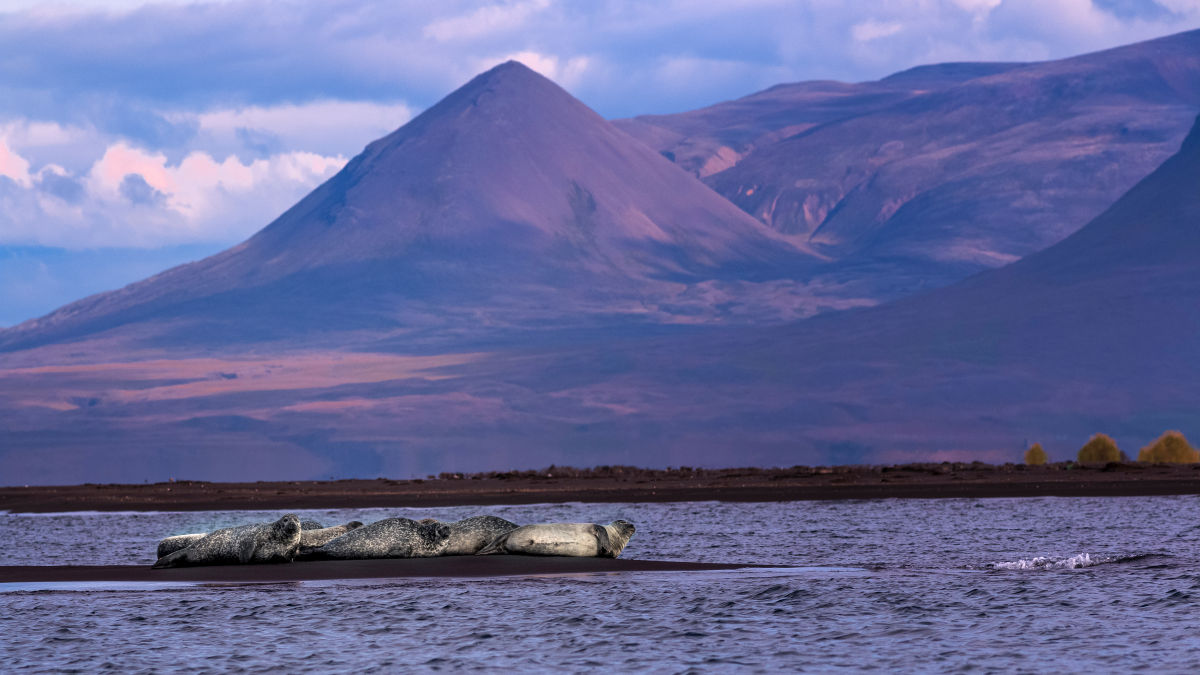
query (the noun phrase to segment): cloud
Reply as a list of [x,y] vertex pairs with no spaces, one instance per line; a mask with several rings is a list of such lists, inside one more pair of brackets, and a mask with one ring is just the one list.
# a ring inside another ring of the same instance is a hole
[[82,202],[86,194],[84,186],[79,180],[68,175],[64,168],[54,165],[48,165],[39,174],[36,185],[40,191],[57,198],[67,204],[76,205]]
[[[0,23],[0,117],[28,117],[95,126],[154,147],[176,143],[195,131],[167,113],[301,106],[320,101],[405,102],[420,110],[500,57],[524,54],[540,69],[563,79],[572,92],[607,116],[679,110],[754,92],[783,80],[821,79],[864,80],[940,59],[1007,60],[1060,57],[1200,27],[1200,1],[1188,0],[894,0],[875,3],[847,3],[842,0],[723,2],[692,0],[634,3],[623,0],[570,3],[535,0],[380,3],[367,0],[334,0],[318,3],[294,0],[116,4],[100,12],[93,8],[49,13],[33,9],[8,13]],[[713,82],[704,76],[660,92],[656,72],[681,61],[720,63],[741,70],[741,78]]]
[[896,22],[881,22],[869,20],[854,25],[851,29],[851,34],[856,41],[863,42],[868,42],[899,33],[903,28],[903,24]]
[[31,184],[29,172],[29,162],[12,150],[4,139],[0,137],[0,176],[6,177],[19,185],[27,187]]
[[119,193],[132,204],[144,206],[160,206],[165,203],[166,197],[163,193],[150,186],[140,174],[125,174],[119,188]]
[[380,103],[365,101],[320,100],[306,103],[219,109],[200,113],[174,113],[171,118],[181,121],[195,120],[198,138],[192,142],[197,146],[237,151],[248,148],[254,149],[281,148],[329,154],[354,152],[364,147],[367,143],[396,129],[411,119],[414,113],[410,106],[402,102]]
[[550,0],[532,0],[524,2],[514,2],[485,5],[465,14],[438,19],[425,26],[422,32],[425,36],[441,42],[474,40],[486,36],[514,30],[525,26],[532,17],[550,6]]
[[590,58],[583,56],[562,60],[555,56],[531,51],[524,51],[507,54],[501,57],[481,60],[479,68],[480,71],[486,70],[498,64],[512,60],[519,61],[533,70],[554,81],[564,88],[573,87],[580,83],[587,74]]
[[46,165],[31,176],[28,162],[10,151],[7,156],[16,176],[6,185],[0,180],[0,245],[46,246],[73,249],[92,247],[152,247],[211,242],[232,243],[251,235],[344,165],[347,158],[299,151],[285,152],[246,162],[231,154],[220,160],[198,150],[173,163],[164,153],[150,151],[122,142],[112,143],[86,171],[74,175],[58,165]]
[[152,114],[169,126],[192,129],[184,138],[158,147],[94,125],[69,124],[33,119],[0,120],[0,181],[8,183],[0,194],[0,246],[14,244],[65,247],[149,247],[193,243],[235,243],[264,226],[341,167],[347,159],[371,141],[400,127],[414,115],[404,102],[387,102],[322,100],[299,104],[218,108],[198,112],[163,111]]

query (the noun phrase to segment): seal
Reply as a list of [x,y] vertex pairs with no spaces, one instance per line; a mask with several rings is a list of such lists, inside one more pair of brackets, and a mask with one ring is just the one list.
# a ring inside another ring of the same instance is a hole
[[195,533],[193,534],[186,534],[167,537],[160,541],[157,548],[157,557],[160,558],[187,547],[208,535],[205,533]]
[[389,518],[355,529],[333,539],[319,548],[301,549],[300,555],[307,559],[357,559],[433,557],[439,555],[450,537],[450,528],[442,523],[422,523],[406,518]]
[[[470,517],[451,523],[444,523],[450,528],[450,538],[441,552],[441,556],[474,555],[487,545],[499,537],[518,528],[517,524],[492,515],[483,515]],[[433,519],[424,519],[418,522],[425,524],[440,522]]]
[[186,547],[161,558],[154,564],[153,568],[243,563],[289,562],[294,558],[299,547],[301,534],[300,519],[294,514],[288,514],[273,523],[256,524],[220,529],[208,534]]
[[363,523],[356,521],[352,521],[342,525],[317,529],[302,529],[301,534],[300,545],[301,549],[310,548],[319,548],[334,539],[348,532],[362,527]]
[[[362,526],[361,522],[353,521],[344,525],[326,528],[317,521],[305,520],[300,522],[301,530],[301,546],[318,547],[332,539],[348,531]],[[194,533],[168,537],[161,540],[157,548],[157,557],[160,558],[187,547],[206,536],[209,533]]]
[[617,520],[605,526],[588,523],[558,523],[525,525],[502,535],[479,551],[477,555],[504,554],[617,558],[635,532],[635,525],[624,520]]

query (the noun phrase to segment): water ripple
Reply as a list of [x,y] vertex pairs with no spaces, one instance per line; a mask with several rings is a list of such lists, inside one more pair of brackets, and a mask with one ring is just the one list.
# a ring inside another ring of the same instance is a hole
[[[1200,669],[1200,644],[1192,638],[1195,600],[1200,596],[1199,530],[1161,521],[1158,514],[1188,512],[1200,504],[1197,496],[1130,499],[902,500],[768,504],[587,504],[302,512],[303,517],[332,522],[401,516],[451,519],[483,511],[521,522],[629,518],[640,527],[625,556],[778,565],[779,569],[720,572],[580,575],[528,578],[371,580],[277,584],[105,584],[11,585],[0,590],[0,643],[8,669],[37,671],[280,670],[299,672],[381,670],[649,670],[679,672],[806,670],[1111,671],[1135,665],[1151,671],[1182,672]],[[0,515],[5,564],[149,564],[158,537],[270,518],[273,512],[140,514]]]

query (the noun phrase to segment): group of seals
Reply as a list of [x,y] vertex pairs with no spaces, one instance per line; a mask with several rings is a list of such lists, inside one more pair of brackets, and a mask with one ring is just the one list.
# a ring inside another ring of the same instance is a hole
[[159,542],[156,568],[194,565],[263,562],[289,562],[294,559],[332,559],[339,560],[505,554],[545,555],[588,557],[617,557],[634,534],[634,525],[619,519],[606,526],[584,523],[541,524],[521,526],[496,516],[474,516],[450,523],[429,519],[388,518],[365,526],[357,521],[327,529],[312,521],[300,522],[297,516],[290,514],[273,523],[226,528],[207,534],[192,534],[169,537]]

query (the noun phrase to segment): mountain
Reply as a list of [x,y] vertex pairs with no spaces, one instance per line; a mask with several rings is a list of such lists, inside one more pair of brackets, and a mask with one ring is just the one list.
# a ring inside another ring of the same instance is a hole
[[[1014,459],[1028,440],[1063,458],[1096,431],[1111,433],[1129,451],[1171,427],[1199,436],[1200,416],[1200,274],[1200,128],[1193,128],[1169,159],[1076,233],[1013,264],[895,302],[773,326],[744,313],[800,307],[836,266],[735,208],[653,149],[625,134],[525,68],[509,63],[481,76],[363,154],[254,238],[224,253],[109,294],[92,297],[0,335],[0,482],[28,483],[393,476],[562,464],[716,465],[877,462],[953,458]],[[966,77],[943,93],[1020,73],[1026,66],[995,65],[982,77],[963,65],[901,76],[928,87]]]
[[[1200,436],[1200,301],[1200,123],[1197,119],[1178,152],[1091,222],[1056,245],[1000,269],[982,273],[957,284],[878,307],[825,316],[749,334],[729,330],[681,341],[666,339],[639,346],[623,370],[604,380],[562,385],[559,398],[602,400],[616,409],[646,411],[638,424],[677,441],[665,461],[704,463],[737,446],[739,458],[772,464],[880,462],[940,458],[1016,461],[1026,442],[1041,441],[1054,457],[1070,457],[1092,433],[1103,431],[1114,436],[1131,452],[1171,427]],[[648,401],[672,401],[668,408],[646,408]]]
[[[766,228],[656,153],[624,134],[550,81],[517,62],[509,62],[483,73],[389,136],[373,142],[338,173],[249,240],[222,253],[115,291],[94,296],[0,333],[0,350],[101,337],[148,347],[195,344],[200,348],[266,342],[344,344],[350,335],[453,333],[464,340],[508,327],[586,324],[590,320],[651,323],[696,322],[717,311],[704,300],[714,286],[753,305],[752,294],[820,259],[786,236]],[[764,294],[761,305],[770,311],[775,299]]]
[[829,314],[783,326],[747,328],[709,326],[686,334],[649,337],[584,332],[573,343],[516,345],[480,352],[418,356],[351,350],[254,353],[173,358],[77,362],[68,345],[0,355],[0,406],[6,422],[0,433],[0,474],[7,483],[197,479],[310,479],[315,477],[390,476],[563,464],[716,465],[775,465],[981,459],[1013,462],[1027,442],[1041,442],[1056,459],[1068,457],[1095,431],[1110,433],[1129,452],[1172,427],[1200,437],[1200,274],[1200,119],[1178,153],[1081,230],[1043,252],[953,285],[879,307]]
[[851,279],[871,287],[874,298],[890,298],[1001,266],[1057,242],[1089,221],[1174,152],[1200,107],[1200,30],[1059,61],[1022,64],[945,64],[912,69],[875,82],[856,84],[816,82],[778,86],[753,96],[687,113],[619,121],[618,125],[705,180],[715,190],[778,231],[799,237],[839,264],[824,274],[837,283]]

